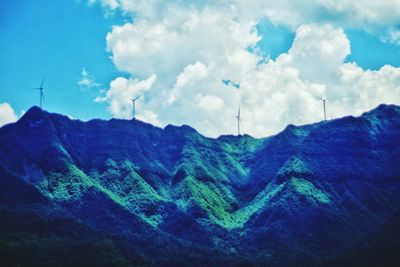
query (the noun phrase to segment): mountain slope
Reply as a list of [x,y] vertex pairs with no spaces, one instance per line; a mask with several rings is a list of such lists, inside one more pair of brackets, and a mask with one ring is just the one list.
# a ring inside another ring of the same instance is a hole
[[[374,263],[367,258],[379,258],[381,266],[391,266],[399,260],[395,253],[399,248],[400,233],[397,225],[400,208],[400,108],[392,105],[382,105],[358,118],[348,117],[299,127],[291,125],[275,136],[259,139],[248,136],[222,136],[216,139],[206,138],[188,126],[167,126],[164,130],[136,120],[93,120],[86,122],[74,120],[33,107],[18,122],[0,128],[0,209],[2,217],[0,250],[7,265],[50,265],[58,261],[66,266],[74,265],[70,262],[92,262],[96,265],[160,265],[164,266],[197,265],[231,266],[235,265],[306,266],[334,266],[338,264],[356,266],[357,262]],[[17,257],[23,248],[47,252],[51,259],[39,258],[32,255]],[[89,252],[68,261],[62,261],[72,252],[75,245]],[[110,260],[94,260],[93,255],[103,255]],[[50,244],[55,239],[60,250],[52,249]],[[36,223],[43,226],[39,229],[32,227]],[[76,234],[69,236],[72,228]],[[53,222],[61,228],[54,227]]]

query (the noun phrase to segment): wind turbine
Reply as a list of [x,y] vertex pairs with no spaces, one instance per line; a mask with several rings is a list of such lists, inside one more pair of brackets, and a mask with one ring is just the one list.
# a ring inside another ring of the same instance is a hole
[[45,79],[45,77],[43,77],[41,82],[40,87],[36,88],[31,88],[37,90],[41,91],[40,92],[39,94],[40,102],[40,107],[42,110],[42,107],[45,101],[43,90],[44,90],[43,86]]
[[323,103],[324,118],[325,122],[326,120],[326,100],[328,100],[328,98],[322,98],[318,96],[317,96]]
[[236,116],[235,116],[237,120],[237,124],[238,134],[240,137],[240,118],[241,120],[240,113],[240,103],[239,105],[238,112]]
[[135,119],[136,113],[135,104],[136,100],[137,100],[141,97],[139,96],[135,98],[126,98],[129,99],[131,102],[132,100],[132,113],[133,119]]

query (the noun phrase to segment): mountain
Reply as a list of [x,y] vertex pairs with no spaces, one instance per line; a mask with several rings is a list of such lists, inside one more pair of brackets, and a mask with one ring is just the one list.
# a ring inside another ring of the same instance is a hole
[[168,126],[162,129],[137,120],[93,120],[84,122],[32,107],[18,122],[0,127],[0,266],[395,266],[400,264],[400,125],[400,106],[381,105],[359,117],[348,117],[301,126],[288,125],[280,134],[265,138],[256,139],[250,136],[221,136],[215,139],[205,137],[189,126]]

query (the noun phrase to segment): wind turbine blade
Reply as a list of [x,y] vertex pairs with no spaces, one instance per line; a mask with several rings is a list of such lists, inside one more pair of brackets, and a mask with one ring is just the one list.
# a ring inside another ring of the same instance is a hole
[[323,99],[319,96],[315,94],[312,94],[314,97],[322,101]]
[[132,100],[135,101],[141,97],[139,96],[135,98]]
[[45,77],[43,77],[42,80],[40,87],[41,88],[43,88],[44,80],[45,82]]

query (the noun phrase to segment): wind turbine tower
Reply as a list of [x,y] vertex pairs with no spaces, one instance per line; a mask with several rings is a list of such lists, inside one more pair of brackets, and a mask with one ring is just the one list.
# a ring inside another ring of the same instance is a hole
[[40,87],[36,88],[32,88],[32,89],[39,90],[40,93],[39,94],[40,102],[39,100],[40,104],[40,108],[42,109],[42,107],[45,101],[44,95],[43,90],[44,92],[44,87],[43,87],[45,79],[45,78],[44,76],[41,82]]
[[240,103],[239,105],[238,112],[236,116],[235,116],[237,120],[237,124],[238,134],[240,137],[240,119],[241,121],[240,112]]
[[135,119],[136,113],[135,104],[136,100],[137,100],[141,97],[139,96],[135,98],[127,98],[132,101],[132,115],[133,119]]
[[326,100],[328,100],[328,98],[324,98],[318,97],[323,103],[324,118],[325,122],[326,120]]

